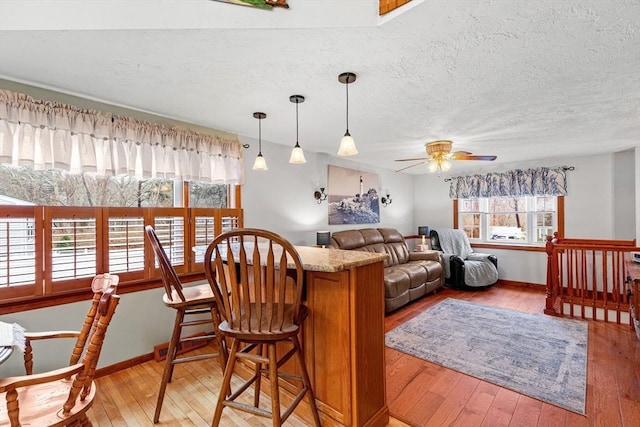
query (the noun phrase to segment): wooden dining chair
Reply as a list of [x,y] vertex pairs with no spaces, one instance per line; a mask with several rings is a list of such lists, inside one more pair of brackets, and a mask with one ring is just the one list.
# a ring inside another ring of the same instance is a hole
[[[219,327],[224,336],[233,339],[212,423],[214,427],[219,425],[224,407],[229,407],[256,415],[271,418],[273,426],[280,426],[307,394],[315,425],[320,427],[320,419],[299,339],[302,324],[308,313],[308,308],[301,303],[303,287],[304,272],[298,252],[288,241],[276,234],[265,230],[253,229],[236,229],[219,235],[208,247],[204,259],[205,274],[218,300],[223,320]],[[252,376],[233,393],[231,389],[231,380],[237,360],[254,365]],[[285,380],[297,386],[297,393],[291,404],[282,413],[279,380]],[[270,384],[271,410],[260,408],[261,376],[267,374]],[[255,392],[252,406],[237,400],[253,383]],[[284,371],[280,369],[293,355],[298,364],[299,373]],[[277,348],[277,343],[288,343]]]
[[[91,425],[86,414],[93,403],[96,393],[96,388],[93,381],[96,367],[108,326],[114,314],[119,301],[115,285],[107,284],[105,289],[95,289],[91,307],[85,319],[82,329],[77,335],[78,341],[74,348],[71,366],[46,372],[0,379],[0,398],[5,404],[0,404],[0,426],[80,426]],[[82,347],[82,363],[76,363],[80,357],[77,352]],[[67,331],[49,335],[67,335]],[[94,284],[102,282],[98,280]]]
[[[145,232],[154,251],[157,262],[161,270],[161,275],[165,290],[163,301],[166,306],[176,310],[176,315],[172,335],[169,343],[154,415],[154,423],[158,423],[167,385],[171,381],[175,364],[214,358],[219,358],[220,364],[223,371],[226,364],[227,356],[226,342],[218,331],[218,326],[221,320],[218,310],[216,298],[209,284],[196,285],[183,287],[181,282],[168,257],[153,227],[145,226]],[[218,351],[209,353],[189,356],[178,357],[180,348],[186,343],[207,341],[216,340],[218,347]],[[202,334],[182,337],[183,327],[202,327],[211,324],[211,329]]]

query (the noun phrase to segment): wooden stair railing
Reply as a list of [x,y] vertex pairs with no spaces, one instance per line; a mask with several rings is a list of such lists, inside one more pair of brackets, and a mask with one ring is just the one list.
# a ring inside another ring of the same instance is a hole
[[629,252],[638,250],[635,240],[607,240],[559,238],[557,232],[552,236],[547,236],[546,246],[547,258],[547,273],[545,314],[576,317],[584,319],[596,319],[620,324],[623,318],[629,318],[629,303],[625,288],[625,284],[628,274],[625,263],[630,257]]

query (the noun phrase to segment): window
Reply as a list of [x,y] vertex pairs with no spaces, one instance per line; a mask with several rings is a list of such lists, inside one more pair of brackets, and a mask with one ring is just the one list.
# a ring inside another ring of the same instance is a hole
[[517,197],[500,197],[459,199],[457,216],[459,228],[464,230],[471,241],[511,244],[527,244],[540,245],[544,244],[547,235],[550,235],[559,228],[558,219],[558,196],[533,196],[525,197],[519,196]]
[[[0,90],[0,105],[6,113],[0,120],[0,155],[0,314],[84,299],[93,275],[109,271],[120,275],[120,290],[134,291],[158,286],[160,274],[151,261],[154,255],[144,236],[144,225],[154,225],[179,273],[192,280],[203,278],[202,262],[196,261],[192,249],[228,228],[242,227],[241,190],[233,185],[243,182],[242,144],[237,140],[154,122],[32,98],[24,94]],[[186,185],[191,181],[218,183],[213,185]]]
[[178,274],[196,277],[202,274],[202,254],[195,253],[192,247],[205,246],[219,233],[242,226],[242,209],[227,206],[240,201],[240,191],[232,184],[186,184],[182,181],[156,179],[140,180],[130,177],[99,177],[86,173],[74,175],[54,170],[36,171],[26,168],[0,166],[0,309],[7,308],[11,301],[37,299],[42,306],[56,304],[52,296],[59,296],[69,302],[69,293],[87,289],[94,274],[108,271],[119,275],[121,289],[143,287],[148,283],[158,283],[160,271],[149,263],[153,255],[144,235],[144,225],[153,225]]

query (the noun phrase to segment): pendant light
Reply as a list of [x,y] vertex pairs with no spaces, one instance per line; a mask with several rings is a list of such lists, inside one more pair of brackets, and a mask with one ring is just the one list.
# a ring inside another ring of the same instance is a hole
[[290,95],[290,102],[296,103],[296,143],[292,151],[290,156],[289,163],[296,164],[301,164],[306,162],[303,151],[299,144],[298,139],[298,104],[304,102],[305,100],[304,96],[300,95]]
[[266,114],[262,112],[254,112],[253,117],[259,120],[259,152],[254,162],[253,169],[254,170],[264,171],[268,170],[266,162],[261,152],[261,120],[266,118]]
[[346,90],[346,131],[341,141],[337,155],[342,156],[350,156],[358,154],[358,151],[355,144],[354,140],[351,136],[349,132],[348,120],[349,116],[348,111],[349,104],[348,97],[348,88],[349,84],[355,82],[356,78],[355,74],[350,72],[346,72],[339,75],[338,79],[341,83],[345,84]]

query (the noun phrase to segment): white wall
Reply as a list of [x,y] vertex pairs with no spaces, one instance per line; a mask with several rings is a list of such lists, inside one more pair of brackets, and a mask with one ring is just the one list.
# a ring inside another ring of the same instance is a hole
[[[242,191],[245,226],[268,229],[279,233],[296,245],[316,245],[316,231],[323,230],[336,231],[344,229],[372,227],[394,227],[404,234],[417,234],[417,229],[413,225],[413,180],[410,175],[398,174],[389,170],[377,169],[361,165],[354,161],[318,153],[305,152],[307,164],[288,164],[291,147],[262,141],[262,152],[267,162],[269,171],[253,171],[252,167],[257,151],[258,144],[257,140],[245,138],[242,143],[248,143],[252,146],[244,152],[245,173],[246,179]],[[387,189],[393,201],[388,207],[380,206],[380,223],[332,226],[328,226],[328,201],[318,204],[313,196],[314,191],[320,187],[327,187],[327,164],[378,174],[381,190]]]
[[636,224],[635,213],[636,196],[635,191],[636,184],[635,180],[636,176],[634,167],[635,163],[635,154],[634,150],[629,150],[623,152],[615,153],[613,157],[614,166],[613,171],[613,239],[631,239],[635,238],[635,228]]
[[[568,194],[565,198],[565,236],[577,238],[620,239],[634,239],[635,221],[634,204],[619,199],[633,197],[633,184],[635,177],[633,162],[635,154],[633,149],[619,153],[603,155],[553,159],[543,163],[535,164],[527,162],[506,165],[496,171],[543,166],[554,167],[563,165],[574,166],[576,170],[567,172]],[[415,226],[426,225],[436,229],[440,227],[449,228],[453,226],[453,215],[452,202],[448,195],[449,185],[443,178],[433,174],[415,176],[414,183],[415,192],[414,201],[414,210]],[[499,250],[492,250],[498,258],[500,279],[531,283],[544,284],[546,280],[546,254],[542,252],[534,252]],[[614,175],[617,181],[632,182],[631,186],[624,191],[614,191]],[[614,209],[616,226],[614,231]]]

